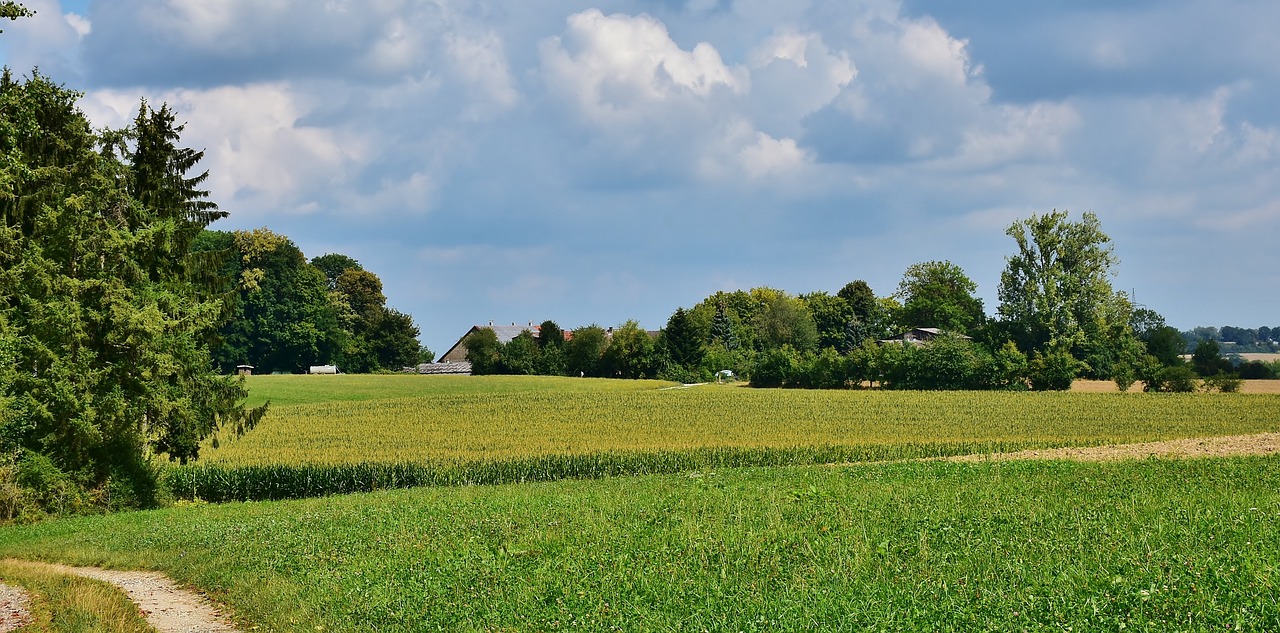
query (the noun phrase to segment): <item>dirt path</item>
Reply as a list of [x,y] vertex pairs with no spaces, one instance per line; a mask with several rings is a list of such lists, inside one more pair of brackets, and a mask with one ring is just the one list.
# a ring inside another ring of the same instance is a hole
[[[230,620],[220,612],[214,604],[203,595],[180,587],[165,575],[155,572],[109,570],[90,567],[74,567],[56,564],[26,563],[44,567],[52,572],[81,576],[106,582],[121,588],[139,608],[148,623],[160,633],[239,633]],[[8,603],[3,601],[5,594],[0,591],[0,608],[5,608],[4,612],[0,612],[0,633],[12,630],[4,628],[4,617],[9,611],[6,607]]]
[[1184,458],[1219,457],[1254,455],[1271,455],[1280,453],[1280,431],[1249,435],[1183,439],[1134,444],[1098,446],[1094,447],[1029,450],[1007,453],[967,455],[947,458],[948,461],[972,462],[1041,459],[1065,459],[1083,461],[1113,461],[1154,457],[1179,459]]
[[27,607],[29,600],[28,592],[20,588],[0,583],[0,633],[7,633],[15,630],[29,623],[31,617]]

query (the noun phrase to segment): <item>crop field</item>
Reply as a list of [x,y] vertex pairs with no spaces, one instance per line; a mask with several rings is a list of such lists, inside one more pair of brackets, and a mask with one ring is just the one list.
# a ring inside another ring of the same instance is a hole
[[[389,376],[262,376],[249,380],[253,399],[273,401],[271,415],[249,435],[205,448],[203,465],[168,469],[192,493],[171,508],[0,528],[0,557],[160,570],[224,602],[246,630],[387,632],[528,630],[785,631],[870,630],[903,631],[1280,630],[1280,456],[1080,463],[1063,461],[953,462],[883,460],[1031,447],[1090,445],[1280,430],[1280,396],[1239,394],[808,392],[719,386],[673,389],[662,383],[570,379]],[[338,495],[332,493],[437,483],[494,485],[450,485]],[[296,500],[211,504],[207,500],[323,496]],[[11,564],[0,566],[0,577],[25,582]]]
[[261,376],[248,382],[254,402],[270,399],[273,408],[257,429],[239,439],[220,438],[218,448],[205,447],[202,462],[233,466],[510,460],[543,456],[732,449],[792,449],[800,447],[876,448],[870,453],[885,458],[956,454],[962,451],[1119,443],[1280,430],[1280,396],[1243,394],[1140,394],[763,390],[717,384],[685,389],[661,389],[664,383],[560,378],[413,376]]
[[680,474],[492,486],[425,488],[292,501],[193,505],[0,529],[0,556],[162,570],[226,603],[247,630],[268,631],[644,631],[1276,631],[1280,620],[1280,457],[1144,461],[1114,463],[1028,462],[964,464],[939,462],[706,470]]

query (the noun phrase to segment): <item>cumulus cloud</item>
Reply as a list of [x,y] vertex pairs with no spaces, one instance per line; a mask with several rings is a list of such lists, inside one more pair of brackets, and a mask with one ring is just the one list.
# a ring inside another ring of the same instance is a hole
[[[326,206],[317,194],[347,181],[351,166],[367,159],[370,149],[356,136],[345,136],[336,130],[306,126],[299,122],[309,109],[305,99],[283,84],[255,84],[198,90],[184,89],[161,91],[148,96],[153,105],[167,103],[178,113],[178,120],[188,122],[182,143],[206,151],[202,168],[210,170],[208,185],[222,205],[261,212],[310,212]],[[138,108],[139,94],[126,90],[101,90],[88,93],[80,105],[96,124],[117,127],[128,124]]]
[[748,89],[749,79],[743,69],[732,69],[724,64],[718,51],[707,42],[700,42],[689,51],[682,50],[671,38],[664,25],[650,16],[605,15],[595,8],[568,17],[565,33],[545,40],[541,48],[542,70],[550,89],[559,96],[573,102],[578,112],[592,123],[603,126],[625,125],[704,107],[714,90],[742,93]]

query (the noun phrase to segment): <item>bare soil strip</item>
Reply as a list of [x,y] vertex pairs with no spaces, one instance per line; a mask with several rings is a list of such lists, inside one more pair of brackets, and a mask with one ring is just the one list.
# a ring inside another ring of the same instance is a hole
[[6,633],[16,630],[30,622],[31,616],[28,610],[29,596],[27,592],[20,588],[0,583],[0,633]]
[[1254,455],[1272,455],[1280,453],[1280,431],[1249,435],[1183,439],[1134,444],[1089,447],[1028,450],[1006,453],[968,455],[945,458],[949,461],[972,462],[1025,460],[1032,459],[1092,461],[1113,461],[1142,459],[1155,457],[1173,459],[1219,457]]
[[[180,587],[165,575],[155,572],[109,570],[90,567],[75,567],[53,564],[43,564],[49,571],[80,576],[107,582],[121,588],[138,607],[148,623],[160,633],[240,633],[230,619],[223,615],[212,602],[199,593]],[[0,628],[0,633],[9,629]]]

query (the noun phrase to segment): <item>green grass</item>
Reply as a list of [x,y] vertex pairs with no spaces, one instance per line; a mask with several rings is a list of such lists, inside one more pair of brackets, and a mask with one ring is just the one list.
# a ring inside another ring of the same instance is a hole
[[419,489],[286,502],[188,506],[157,511],[65,520],[0,530],[0,555],[164,570],[229,602],[242,620],[267,630],[418,631],[438,630],[939,630],[944,631],[1279,630],[1280,615],[1280,459],[1275,457],[1096,464],[1045,462],[963,464],[935,463],[703,471],[689,474],[499,486]]

